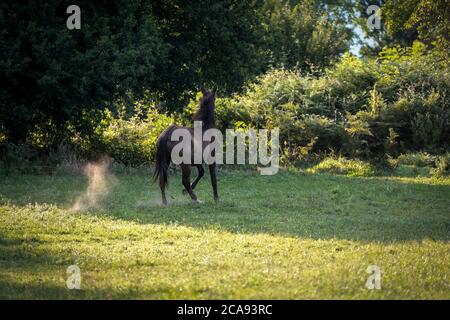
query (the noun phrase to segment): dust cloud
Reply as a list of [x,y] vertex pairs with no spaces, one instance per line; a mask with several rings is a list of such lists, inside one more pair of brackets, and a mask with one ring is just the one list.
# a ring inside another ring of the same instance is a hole
[[91,162],[85,165],[83,171],[88,179],[88,186],[85,192],[81,196],[77,197],[71,209],[73,211],[77,211],[86,210],[98,206],[100,200],[105,198],[108,194],[110,190],[112,177],[108,172],[108,169],[110,161],[109,159],[104,159],[93,163]]

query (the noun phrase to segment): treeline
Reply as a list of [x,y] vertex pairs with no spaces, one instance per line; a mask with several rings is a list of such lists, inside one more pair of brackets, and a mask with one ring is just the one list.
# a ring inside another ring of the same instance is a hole
[[305,73],[280,69],[271,71],[258,78],[256,82],[247,86],[245,92],[218,101],[217,113],[220,128],[237,127],[280,128],[280,137],[285,163],[300,164],[297,162],[314,160],[328,153],[354,158],[383,161],[407,152],[422,151],[434,154],[442,154],[450,149],[450,66],[449,61],[436,52],[427,52],[424,44],[416,41],[411,48],[398,48],[382,50],[378,59],[360,59],[349,54],[344,55],[334,66],[325,70],[323,76],[315,77]]
[[[436,53],[427,52],[423,44],[417,41],[410,49],[385,49],[377,59],[361,59],[349,54],[344,55],[333,67],[327,68],[322,76],[317,77],[305,72],[276,69],[269,71],[244,87],[243,92],[216,100],[216,121],[219,129],[280,128],[280,144],[282,148],[282,164],[287,165],[299,165],[320,160],[330,154],[379,162],[384,162],[405,153],[422,151],[432,154],[445,154],[450,148],[450,64]],[[117,117],[106,110],[99,125],[95,127],[95,133],[80,145],[86,153],[93,150],[110,155],[120,162],[133,165],[147,164],[152,160],[156,140],[160,132],[172,122],[192,125],[192,118],[202,94],[198,93],[181,113],[162,114],[152,105],[135,103],[132,117],[127,116],[125,106]]]
[[[250,127],[281,128],[283,163],[292,164],[316,159],[330,153],[351,157],[381,160],[406,152],[419,150],[439,154],[448,151],[450,139],[448,41],[448,1],[409,0],[407,5],[393,5],[394,1],[374,1],[383,8],[383,30],[367,30],[366,1],[338,0],[268,1],[183,1],[179,0],[142,1],[78,1],[81,12],[81,30],[67,30],[66,25],[68,0],[20,2],[5,1],[0,4],[0,42],[3,49],[0,53],[0,137],[1,161],[30,163],[40,158],[46,163],[56,163],[61,152],[88,159],[106,153],[128,166],[151,162],[155,140],[165,126],[173,122],[189,123],[192,110],[196,107],[196,89],[199,84],[218,87],[217,118],[220,129]],[[372,39],[371,44],[364,43],[360,59],[347,53],[355,39],[353,27],[360,25]]]
[[61,142],[69,126],[82,133],[90,134],[90,124],[86,119],[96,120],[96,111],[106,108],[113,109],[118,102],[130,105],[139,98],[158,104],[160,111],[181,110],[200,83],[217,86],[223,94],[229,94],[240,89],[244,83],[272,67],[297,67],[306,69],[314,65],[328,66],[350,47],[351,35],[342,7],[326,3],[333,1],[306,0],[296,4],[276,0],[262,1],[242,1],[238,0],[210,1],[165,0],[155,1],[134,0],[98,1],[77,1],[81,11],[81,30],[70,30],[66,27],[67,7],[73,2],[62,0],[21,2],[4,0],[0,5],[1,50],[0,57],[1,104],[0,123],[3,133],[10,142],[22,143],[36,130],[45,132],[48,145],[54,145]]

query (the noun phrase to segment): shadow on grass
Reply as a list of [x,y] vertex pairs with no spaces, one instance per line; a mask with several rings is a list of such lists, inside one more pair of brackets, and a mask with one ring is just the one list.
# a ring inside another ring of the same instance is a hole
[[[71,299],[128,299],[148,297],[155,297],[170,293],[170,289],[165,287],[157,287],[147,290],[143,293],[135,288],[114,288],[113,283],[103,284],[102,288],[97,287],[98,283],[90,279],[90,276],[83,273],[84,269],[83,264],[80,264],[82,278],[80,290],[69,290],[66,283],[69,276],[66,271],[70,265],[76,264],[76,257],[69,251],[52,252],[41,248],[37,248],[37,244],[45,242],[34,239],[25,239],[6,237],[0,233],[0,300],[16,299]],[[96,256],[83,257],[89,259],[90,270],[92,270],[92,264]]]
[[46,283],[33,282],[31,283],[18,283],[16,279],[10,278],[12,279],[0,279],[0,299],[5,300],[19,300],[48,299],[57,300],[61,299],[68,300],[105,299],[130,299],[130,293],[133,297],[132,292],[119,292],[115,290],[101,289],[83,289],[82,286],[80,290],[70,290],[65,286],[65,282],[61,280],[61,284],[57,283],[53,285]]
[[[370,242],[395,242],[427,239],[445,241],[450,241],[450,186],[398,181],[391,177],[357,178],[339,176],[281,172],[274,176],[263,176],[241,172],[223,173],[219,177],[219,193],[221,197],[219,204],[213,203],[208,175],[201,181],[196,190],[197,194],[206,203],[199,205],[192,205],[187,197],[182,195],[179,175],[170,177],[171,186],[168,192],[170,205],[165,208],[160,206],[160,193],[157,184],[151,184],[149,177],[133,175],[118,176],[119,182],[102,202],[100,207],[87,210],[86,214],[106,215],[118,219],[129,220],[146,224],[176,224],[199,228],[212,228],[237,233],[260,233],[317,239],[343,239]],[[25,183],[11,182],[12,189],[2,187],[0,194],[0,200],[18,204],[33,203],[53,203],[61,207],[69,208],[72,200],[85,189],[86,183],[81,177],[62,176],[45,178],[32,177]],[[21,193],[24,187],[32,192]]]

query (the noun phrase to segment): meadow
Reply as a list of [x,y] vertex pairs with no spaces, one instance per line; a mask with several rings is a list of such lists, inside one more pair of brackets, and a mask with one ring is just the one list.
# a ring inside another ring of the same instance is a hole
[[[149,170],[135,173],[108,173],[105,178],[108,193],[100,194],[96,201],[72,211],[76,199],[82,199],[88,184],[87,178],[79,174],[30,175],[20,174],[2,174],[0,186],[0,299],[134,299],[450,299],[450,178],[435,179],[419,172],[403,168],[392,174],[362,177],[310,173],[300,170],[281,171],[275,176],[260,176],[257,172],[239,171],[218,171],[220,203],[213,202],[208,174],[198,185],[197,194],[204,204],[191,204],[187,196],[182,195],[179,174],[172,174],[168,191],[169,207],[161,207],[159,187],[151,183]],[[366,286],[368,265],[377,265],[381,270],[381,290],[369,290]],[[77,264],[81,271],[81,290],[69,290],[66,285],[68,266]]]

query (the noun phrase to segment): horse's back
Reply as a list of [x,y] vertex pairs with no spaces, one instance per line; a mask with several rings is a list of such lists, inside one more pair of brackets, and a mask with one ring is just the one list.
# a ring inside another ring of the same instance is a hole
[[193,129],[182,126],[180,126],[176,124],[172,124],[163,131],[160,135],[157,141],[157,145],[161,146],[164,145],[167,150],[171,152],[172,148],[179,142],[177,141],[173,141],[171,138],[174,131],[178,129],[188,130],[191,136],[193,135]]

